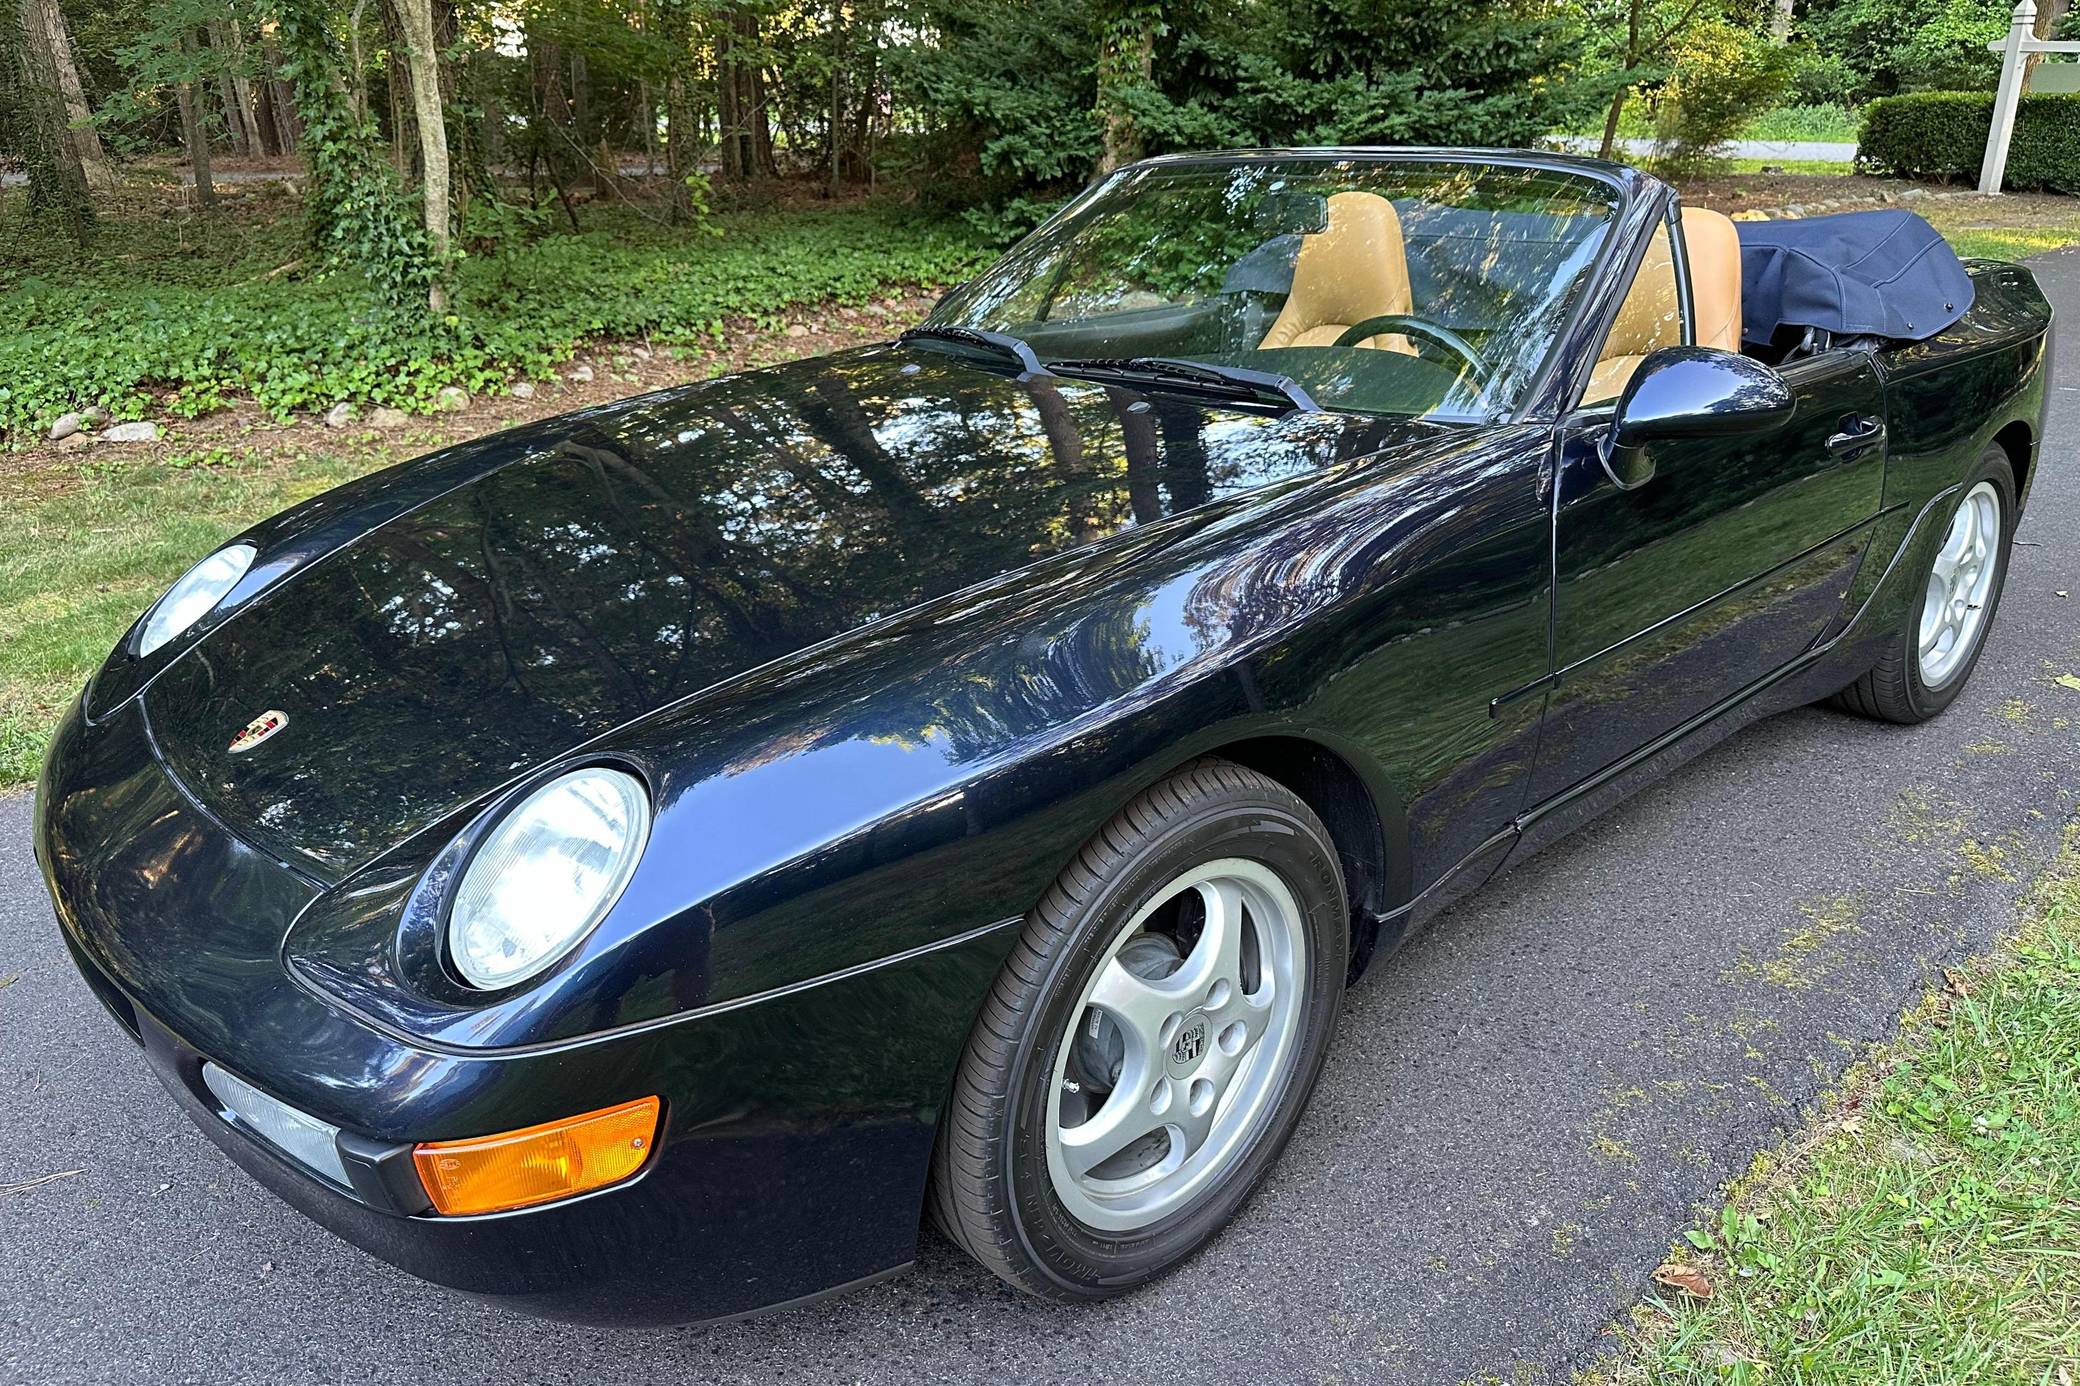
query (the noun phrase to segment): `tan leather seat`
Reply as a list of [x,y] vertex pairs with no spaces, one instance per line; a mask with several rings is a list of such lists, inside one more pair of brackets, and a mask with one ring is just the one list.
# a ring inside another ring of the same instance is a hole
[[[1583,402],[1593,403],[1618,397],[1645,356],[1656,350],[1681,343],[1680,315],[1668,236],[1657,234],[1626,298],[1598,360]],[[1682,211],[1684,242],[1689,265],[1698,345],[1738,352],[1741,332],[1741,284],[1738,236],[1730,217],[1709,209],[1687,208]]]
[[[1325,229],[1305,236],[1296,262],[1290,293],[1283,308],[1258,348],[1333,346],[1348,328],[1381,314],[1412,312],[1412,298],[1401,222],[1391,202],[1378,194],[1347,190],[1328,197]],[[1379,334],[1358,345],[1414,354],[1414,349],[1401,334]]]

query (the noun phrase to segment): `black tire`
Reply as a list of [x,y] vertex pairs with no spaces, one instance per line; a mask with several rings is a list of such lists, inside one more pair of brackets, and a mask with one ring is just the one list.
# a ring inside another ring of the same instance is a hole
[[[1037,1296],[1070,1302],[1111,1297],[1146,1283],[1190,1257],[1234,1216],[1282,1152],[1319,1075],[1341,1005],[1348,946],[1348,906],[1336,849],[1326,829],[1305,803],[1272,779],[1233,763],[1209,759],[1196,762],[1143,792],[1090,841],[1031,913],[977,1020],[939,1131],[928,1203],[933,1219],[952,1240],[1003,1280]],[[1127,924],[1168,884],[1200,863],[1241,856],[1276,872],[1301,906],[1308,949],[1297,1039],[1281,1085],[1219,1176],[1193,1200],[1143,1230],[1101,1233],[1075,1218],[1056,1195],[1046,1163],[1046,1103],[1055,1097],[1056,1062],[1083,990]]]
[[1945,533],[1963,499],[1982,481],[1990,483],[1999,497],[2001,524],[1985,614],[1973,637],[1973,645],[1956,669],[1936,688],[1923,681],[1918,650],[1918,638],[1923,607],[1919,598],[1913,601],[1903,623],[1876,664],[1830,700],[1838,708],[1870,718],[1908,725],[1930,720],[1955,701],[1971,677],[1995,618],[2006,575],[2017,516],[2015,479],[2006,453],[1996,445],[1983,452],[1944,519]]

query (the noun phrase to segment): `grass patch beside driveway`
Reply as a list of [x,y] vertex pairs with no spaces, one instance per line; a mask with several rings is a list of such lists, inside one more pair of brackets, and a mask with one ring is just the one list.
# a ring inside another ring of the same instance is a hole
[[[1848,1073],[1827,1115],[1784,1153],[1760,1158],[1717,1218],[1690,1229],[1656,1277],[1669,1285],[1632,1314],[1626,1360],[1598,1375],[1609,1382],[2032,1383],[2066,1386],[2080,1379],[2080,830],[2075,830],[2058,863],[2023,904],[2019,931],[1996,955],[1950,975],[1905,1021],[1899,1039]],[[1680,1288],[1685,1281],[1710,1293],[1704,1300]]]

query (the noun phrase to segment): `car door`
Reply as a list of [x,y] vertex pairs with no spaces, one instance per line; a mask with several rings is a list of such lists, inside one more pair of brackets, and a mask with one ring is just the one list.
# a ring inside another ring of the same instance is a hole
[[1840,348],[1801,359],[1779,371],[1798,403],[1789,423],[1759,432],[1654,445],[1652,476],[1634,490],[1621,489],[1605,472],[1597,450],[1611,426],[1615,396],[1639,361],[1660,346],[1695,342],[1697,304],[1707,306],[1708,345],[1724,345],[1728,323],[1709,312],[1732,294],[1731,341],[1738,343],[1738,252],[1729,223],[1717,227],[1692,212],[1687,236],[1671,236],[1672,222],[1661,226],[1604,346],[1585,406],[1562,428],[1554,520],[1554,676],[1530,801],[1534,805],[1592,776],[1758,684],[1811,646],[1840,609],[1883,495],[1884,449],[1882,386],[1869,351]]

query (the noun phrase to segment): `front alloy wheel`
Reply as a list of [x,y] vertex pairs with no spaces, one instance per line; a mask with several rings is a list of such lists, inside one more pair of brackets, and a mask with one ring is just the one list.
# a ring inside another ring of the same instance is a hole
[[932,1214],[952,1238],[1006,1281],[1059,1300],[1104,1297],[1146,1282],[1192,1254],[1235,1214],[1280,1152],[1318,1075],[1338,1008],[1346,965],[1348,911],[1334,842],[1306,805],[1274,780],[1235,764],[1207,759],[1145,791],[1089,843],[1028,918],[971,1039],[935,1152]]
[[1075,1218],[1093,1228],[1131,1233],[1187,1205],[1227,1168],[1239,1143],[1256,1130],[1266,1104],[1283,1087],[1298,1049],[1300,994],[1308,944],[1299,902],[1281,877],[1253,860],[1225,858],[1192,868],[1169,883],[1124,926],[1075,1007],[1075,1017],[1057,1046],[1056,1099],[1049,1109],[1046,1152],[1053,1193]]

